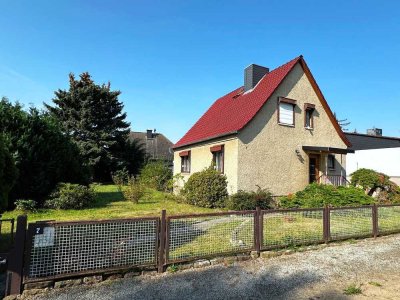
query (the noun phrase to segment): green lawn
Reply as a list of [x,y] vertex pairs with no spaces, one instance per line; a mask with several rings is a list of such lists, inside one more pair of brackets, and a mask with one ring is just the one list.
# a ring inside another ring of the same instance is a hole
[[[212,209],[202,208],[177,202],[173,200],[165,193],[152,190],[147,190],[146,194],[137,204],[124,200],[122,193],[118,191],[118,188],[114,185],[99,185],[95,187],[97,193],[96,202],[92,208],[77,210],[67,210],[39,209],[35,212],[28,213],[28,222],[47,220],[67,221],[70,220],[92,220],[107,219],[126,218],[148,216],[160,216],[162,210],[166,209],[168,214],[179,214],[200,213],[215,212],[216,210]],[[3,213],[3,218],[15,218],[23,212],[15,210]]]

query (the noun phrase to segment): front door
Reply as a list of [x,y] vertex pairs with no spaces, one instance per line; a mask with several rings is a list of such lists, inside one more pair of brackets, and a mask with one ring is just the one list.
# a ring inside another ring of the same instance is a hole
[[309,183],[317,182],[319,178],[319,164],[320,158],[319,160],[319,155],[310,155],[309,158]]

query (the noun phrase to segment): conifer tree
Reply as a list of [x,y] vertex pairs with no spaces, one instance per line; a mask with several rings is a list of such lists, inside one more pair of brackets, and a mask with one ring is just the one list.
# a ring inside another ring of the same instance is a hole
[[75,141],[78,146],[86,164],[90,167],[93,179],[96,181],[104,181],[110,179],[110,175],[113,170],[118,169],[123,162],[121,160],[128,137],[130,124],[126,120],[126,113],[123,112],[123,105],[118,98],[120,91],[112,91],[110,87],[110,83],[101,85],[95,84],[88,72],[81,74],[77,80],[73,74],[69,74],[69,90],[57,90],[53,99],[54,106],[45,104],[50,113],[58,119],[66,133]]

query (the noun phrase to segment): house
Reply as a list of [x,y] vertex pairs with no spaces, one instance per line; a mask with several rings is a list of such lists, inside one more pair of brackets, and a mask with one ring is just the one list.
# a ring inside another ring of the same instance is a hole
[[400,185],[400,138],[394,137],[383,136],[381,129],[374,128],[368,130],[367,134],[353,133],[346,133],[346,136],[352,144],[352,148],[356,153],[348,155],[346,167],[347,173],[349,175],[361,168],[368,168],[388,175],[392,181]]
[[145,148],[148,159],[153,160],[164,160],[172,164],[173,158],[173,154],[172,149],[173,143],[166,137],[162,134],[156,132],[156,129],[152,130],[150,129],[145,132],[131,132],[129,136],[131,140],[138,140],[143,146]]
[[174,146],[174,174],[181,173],[186,181],[193,172],[200,171],[214,162],[215,168],[227,177],[229,194],[241,190],[255,190],[257,186],[270,189],[273,194],[281,195],[295,192],[302,189],[311,182],[323,182],[335,184],[344,184],[346,172],[346,154],[350,152],[350,143],[342,131],[329,106],[302,56],[300,56],[271,71],[267,68],[253,64],[244,70],[244,85],[216,100],[212,105],[184,136]]

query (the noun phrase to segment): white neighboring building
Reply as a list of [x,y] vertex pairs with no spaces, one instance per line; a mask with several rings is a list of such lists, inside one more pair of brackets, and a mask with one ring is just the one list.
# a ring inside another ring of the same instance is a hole
[[355,150],[355,154],[350,153],[347,155],[346,168],[346,174],[348,176],[355,171],[361,168],[365,168],[372,169],[379,172],[384,173],[390,176],[391,180],[400,185],[400,138],[388,137],[381,135],[382,130],[374,129],[367,132],[370,134],[346,133],[347,138],[352,144],[352,149]]

